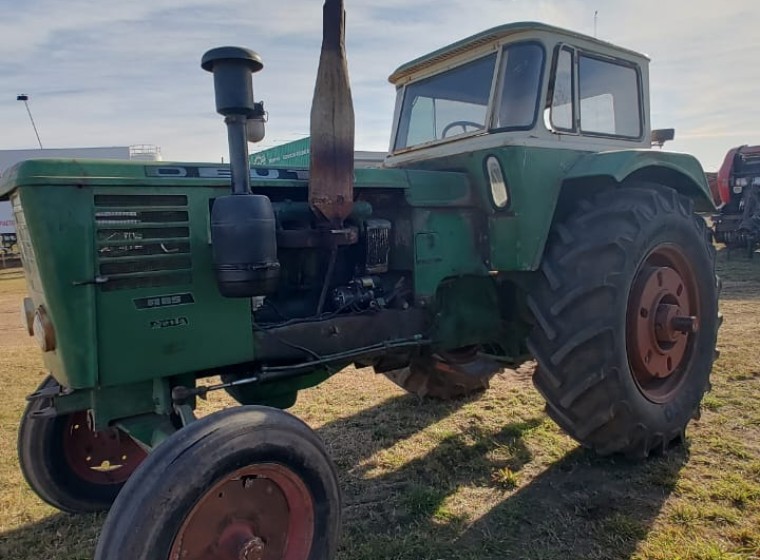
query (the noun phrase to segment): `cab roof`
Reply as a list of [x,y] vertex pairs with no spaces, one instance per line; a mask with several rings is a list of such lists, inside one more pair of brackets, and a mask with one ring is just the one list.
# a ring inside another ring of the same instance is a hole
[[649,59],[646,55],[629,49],[576,32],[538,22],[527,21],[510,23],[492,28],[461,40],[406,63],[395,70],[388,79],[394,85],[403,78],[423,69],[445,61],[473,49],[508,37],[519,33],[530,32],[539,32],[550,33],[566,39],[581,39],[608,48],[614,49],[623,54]]

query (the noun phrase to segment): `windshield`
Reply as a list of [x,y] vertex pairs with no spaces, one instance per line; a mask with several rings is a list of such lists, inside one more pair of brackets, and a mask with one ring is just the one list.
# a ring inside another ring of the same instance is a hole
[[[488,128],[486,121],[496,61],[495,53],[424,80],[406,86],[394,149],[402,149],[429,142],[442,140]],[[543,48],[535,43],[522,43],[508,46],[503,50],[500,73],[502,83],[497,90],[496,128],[531,128],[535,121],[543,60]]]
[[407,86],[401,113],[395,148],[399,149],[431,141],[438,140],[485,128],[485,122],[495,65],[496,53],[463,65],[449,71]]

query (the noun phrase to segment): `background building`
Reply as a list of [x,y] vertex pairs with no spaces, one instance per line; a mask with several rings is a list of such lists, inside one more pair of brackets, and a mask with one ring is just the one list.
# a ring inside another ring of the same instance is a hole
[[[265,166],[309,168],[310,159],[310,137],[307,137],[253,153],[249,156],[250,166]],[[355,151],[355,167],[379,167],[386,156],[386,152],[360,151]]]

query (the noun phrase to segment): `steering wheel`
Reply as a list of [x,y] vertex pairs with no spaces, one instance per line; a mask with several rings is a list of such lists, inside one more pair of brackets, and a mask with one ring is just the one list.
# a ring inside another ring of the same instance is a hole
[[467,128],[470,127],[474,128],[477,130],[483,130],[485,127],[481,124],[476,122],[463,120],[457,120],[459,121],[454,121],[445,126],[441,134],[444,139],[450,130],[455,127],[462,127],[462,133],[467,132]]

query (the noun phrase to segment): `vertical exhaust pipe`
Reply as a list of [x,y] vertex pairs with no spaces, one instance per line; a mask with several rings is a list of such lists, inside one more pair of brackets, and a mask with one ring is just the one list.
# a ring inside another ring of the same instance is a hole
[[310,132],[311,140],[309,199],[310,207],[319,219],[331,227],[339,227],[350,214],[353,206],[354,154],[354,113],[345,50],[345,14],[343,0],[325,0],[323,8],[323,41],[311,112]]
[[236,47],[221,47],[205,52],[201,62],[202,69],[213,73],[217,112],[224,116],[228,131],[231,177],[231,194],[214,198],[210,219],[213,263],[219,292],[226,297],[255,297],[272,293],[277,288],[280,266],[277,258],[276,225],[272,204],[267,196],[251,193],[248,148],[247,119],[258,117],[260,107],[254,102],[252,74],[261,70],[264,64],[258,54],[247,49]]
[[228,131],[228,142],[230,153],[231,185],[233,194],[241,195],[250,193],[250,182],[246,125],[248,118],[256,114],[252,81],[252,74],[260,71],[264,66],[258,54],[250,50],[238,47],[219,47],[204,53],[201,64],[203,69],[212,73],[214,78],[215,97],[217,112],[224,116]]

